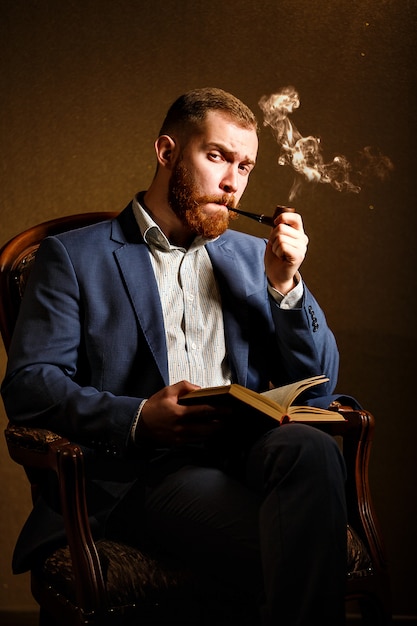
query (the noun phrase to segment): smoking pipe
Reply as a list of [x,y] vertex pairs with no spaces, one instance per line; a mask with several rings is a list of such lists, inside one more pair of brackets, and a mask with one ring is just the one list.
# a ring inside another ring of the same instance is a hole
[[233,211],[239,214],[254,220],[258,222],[272,227],[276,218],[282,213],[287,212],[295,212],[295,208],[277,205],[275,210],[273,216],[269,216],[264,214],[259,214],[245,211],[237,209],[230,207],[226,207],[231,211]]

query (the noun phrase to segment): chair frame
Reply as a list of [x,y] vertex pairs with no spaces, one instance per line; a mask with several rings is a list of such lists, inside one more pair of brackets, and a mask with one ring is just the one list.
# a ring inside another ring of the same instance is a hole
[[[75,605],[55,591],[34,571],[31,575],[32,593],[42,609],[46,607],[50,615],[59,616],[59,624],[100,625],[110,623],[112,610],[107,606],[105,581],[99,557],[89,524],[85,493],[83,452],[78,445],[50,431],[9,424],[5,432],[9,453],[13,460],[24,467],[32,488],[32,498],[36,499],[38,479],[42,472],[53,469],[58,478],[62,509],[74,575],[75,591]],[[349,523],[353,527],[368,550],[372,563],[370,570],[362,576],[347,577],[346,600],[358,600],[364,620],[373,625],[387,626],[391,622],[390,585],[387,564],[379,526],[371,498],[368,467],[375,426],[374,416],[364,410],[353,410],[348,407],[338,407],[347,421],[327,425],[323,428],[332,435],[341,437],[348,478],[346,489]],[[2,296],[0,307],[0,327],[4,345],[8,352],[23,289],[19,283],[20,273],[27,271],[40,242],[47,236],[116,217],[118,213],[94,212],[53,219],[33,227],[16,236],[0,250],[0,292]]]

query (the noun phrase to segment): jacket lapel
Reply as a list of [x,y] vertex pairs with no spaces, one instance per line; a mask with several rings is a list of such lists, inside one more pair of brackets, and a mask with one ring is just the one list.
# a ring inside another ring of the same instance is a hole
[[151,263],[148,249],[142,238],[130,205],[113,223],[112,234],[112,239],[123,244],[115,250],[114,255],[120,270],[134,310],[143,333],[158,367],[165,384],[168,384],[168,369],[164,322],[158,289]]

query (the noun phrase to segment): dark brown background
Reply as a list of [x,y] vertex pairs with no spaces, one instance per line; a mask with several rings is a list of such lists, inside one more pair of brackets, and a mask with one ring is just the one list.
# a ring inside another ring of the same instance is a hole
[[[338,390],[354,394],[378,418],[370,479],[391,565],[394,614],[416,615],[416,448],[415,357],[417,345],[416,316],[416,91],[416,1],[398,0],[212,0],[205,2],[198,0],[2,0],[0,6],[1,147],[0,158],[0,244],[36,222],[75,212],[122,209],[136,191],[147,186],[154,171],[153,140],[169,103],[187,89],[214,84],[238,95],[261,116],[257,103],[260,97],[292,84],[300,93],[301,107],[291,118],[303,135],[320,135],[326,158],[340,151],[352,160],[362,147],[371,145],[390,157],[396,168],[387,182],[368,182],[358,195],[338,193],[328,186],[307,187],[297,203],[311,241],[303,276],[326,310],[339,344],[342,362]],[[0,608],[33,607],[25,577],[13,578],[9,570],[12,547],[30,502],[22,472],[8,460],[2,440],[0,498],[3,503],[0,521]],[[277,147],[267,128],[261,132],[259,163],[252,177],[242,208],[272,212],[275,203],[286,203],[293,173],[276,165]],[[264,228],[241,218],[239,227],[263,235]],[[1,375],[6,359],[2,351]]]

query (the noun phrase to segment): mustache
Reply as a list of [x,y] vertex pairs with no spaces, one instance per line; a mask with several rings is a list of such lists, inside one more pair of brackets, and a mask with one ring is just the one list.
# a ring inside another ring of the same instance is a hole
[[225,206],[232,211],[238,207],[238,203],[233,195],[223,194],[225,195],[208,195],[200,196],[194,200],[195,207],[204,204],[217,204],[220,206]]

